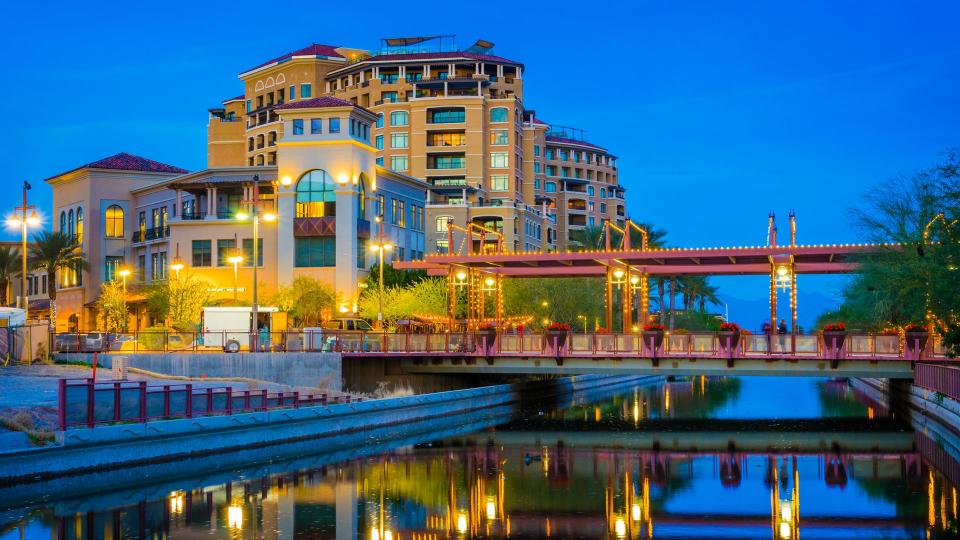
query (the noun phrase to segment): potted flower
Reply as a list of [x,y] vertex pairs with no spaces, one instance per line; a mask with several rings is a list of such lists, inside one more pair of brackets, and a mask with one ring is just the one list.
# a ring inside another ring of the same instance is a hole
[[720,324],[719,333],[719,339],[721,350],[727,353],[731,354],[735,351],[739,344],[741,332],[741,329],[737,323],[731,322],[724,322]]
[[483,341],[487,348],[493,347],[492,346],[496,336],[496,325],[491,322],[482,322],[477,327],[477,334],[479,339]]
[[648,323],[643,326],[643,331],[642,335],[644,346],[648,347],[654,353],[660,350],[663,343],[665,327],[659,323]]
[[823,327],[823,337],[825,346],[838,351],[843,347],[846,335],[846,328],[843,322],[838,322],[834,324],[828,324]]
[[558,356],[564,347],[566,342],[568,332],[570,331],[570,325],[566,323],[552,322],[547,328],[547,345],[553,349]]
[[904,328],[905,338],[905,348],[912,354],[917,355],[925,349],[929,337],[929,333],[927,328],[919,324],[911,323]]

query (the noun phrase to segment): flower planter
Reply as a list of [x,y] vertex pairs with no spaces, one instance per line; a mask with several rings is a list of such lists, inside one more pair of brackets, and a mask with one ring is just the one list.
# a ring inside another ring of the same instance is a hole
[[565,348],[568,331],[547,331],[546,335],[547,347],[553,351],[554,355],[559,356]]
[[823,331],[823,341],[824,349],[829,349],[839,351],[843,348],[846,336],[846,331]]
[[652,331],[643,331],[642,336],[644,347],[650,349],[652,345],[650,352],[656,353],[661,351],[664,339],[664,331],[654,330]]
[[905,332],[905,348],[911,355],[918,356],[925,350],[929,337],[929,332]]
[[477,336],[478,342],[484,355],[490,355],[495,352],[496,344],[496,329],[481,329],[477,331]]
[[726,354],[731,355],[736,351],[739,345],[741,333],[738,331],[719,331],[718,336],[719,346],[720,350]]

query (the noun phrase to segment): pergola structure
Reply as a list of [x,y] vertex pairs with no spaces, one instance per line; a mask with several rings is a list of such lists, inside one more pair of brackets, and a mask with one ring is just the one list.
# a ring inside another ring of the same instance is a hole
[[[493,247],[484,237],[494,231],[464,231],[467,236],[463,249],[451,253],[427,255],[423,260],[394,263],[398,269],[425,269],[430,276],[446,276],[452,293],[459,287],[466,288],[471,308],[468,312],[468,328],[475,329],[484,316],[483,298],[493,292],[496,304],[496,322],[500,323],[502,315],[502,279],[508,277],[606,277],[606,327],[612,330],[614,300],[619,296],[623,311],[622,333],[632,333],[634,324],[634,295],[639,295],[640,323],[648,321],[648,277],[659,275],[768,275],[771,321],[777,321],[777,289],[789,290],[792,335],[797,334],[797,276],[801,274],[838,274],[851,273],[857,270],[856,256],[900,246],[893,244],[838,244],[800,245],[796,243],[796,219],[791,212],[789,244],[778,244],[774,214],[769,215],[767,245],[758,246],[684,248],[651,248],[646,245],[646,232],[628,220],[623,228],[605,224],[605,248],[570,252],[504,252],[499,241]],[[639,247],[630,246],[630,229],[640,229],[643,241]],[[611,228],[620,233],[619,243],[611,242]],[[452,300],[449,305],[451,321],[455,304]],[[474,233],[480,241],[474,242]]]

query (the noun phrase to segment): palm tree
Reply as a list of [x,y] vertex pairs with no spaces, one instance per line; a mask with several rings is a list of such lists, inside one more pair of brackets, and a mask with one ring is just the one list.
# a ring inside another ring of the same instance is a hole
[[63,232],[52,232],[44,231],[34,235],[32,243],[29,247],[29,256],[31,267],[35,269],[41,269],[46,271],[50,304],[50,319],[51,329],[55,331],[56,325],[56,274],[58,270],[74,269],[79,270],[89,267],[81,250],[80,245],[73,236]]
[[600,249],[604,234],[604,227],[594,226],[588,226],[584,228],[572,231],[570,235],[570,241],[580,244],[580,250]]
[[8,302],[7,294],[11,279],[16,276],[22,274],[20,252],[15,248],[5,246],[0,248],[0,305],[6,306]]
[[705,285],[699,297],[699,310],[702,312],[706,312],[706,304],[715,305],[720,305],[720,299],[718,295],[719,290],[717,286],[712,285],[708,282],[705,282]]

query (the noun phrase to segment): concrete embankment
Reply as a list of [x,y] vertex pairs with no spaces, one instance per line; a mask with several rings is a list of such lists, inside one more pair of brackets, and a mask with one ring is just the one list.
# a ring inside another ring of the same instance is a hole
[[[98,364],[110,369],[116,359],[124,359],[127,366],[154,373],[184,377],[233,378],[258,380],[295,387],[314,387],[338,392],[342,390],[342,356],[338,353],[309,352],[276,354],[272,353],[179,353],[144,353],[124,354],[118,353],[102,354],[98,356]],[[59,353],[56,358],[66,361],[92,362],[93,355],[89,353]]]
[[[568,404],[570,397],[582,392],[644,381],[656,382],[660,377],[631,377],[594,375],[495,386],[365,402],[269,411],[232,415],[156,421],[67,430],[60,435],[60,446],[0,454],[0,486],[41,481],[59,477],[137,466],[140,471],[146,465],[260,448],[256,455],[265,460],[294,456],[288,450],[303,452],[305,442],[317,451],[331,452],[341,447],[357,447],[420,432],[429,440],[446,423],[459,419],[461,424],[482,421],[484,415],[502,419],[528,405],[547,409]],[[217,461],[225,467],[233,461],[225,454]]]

